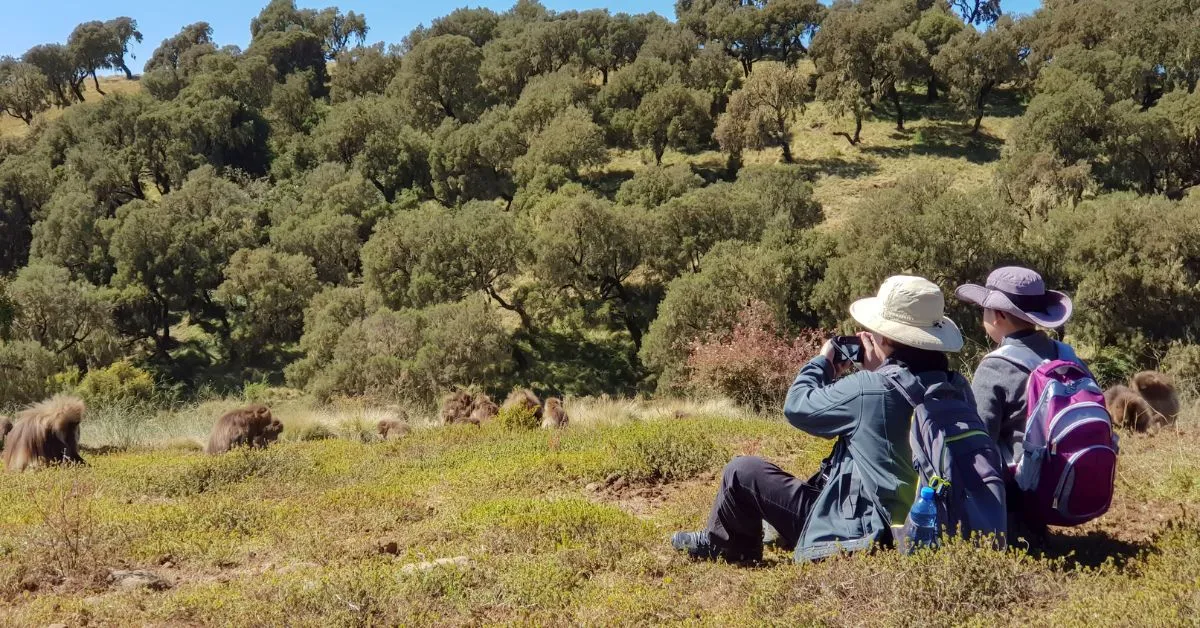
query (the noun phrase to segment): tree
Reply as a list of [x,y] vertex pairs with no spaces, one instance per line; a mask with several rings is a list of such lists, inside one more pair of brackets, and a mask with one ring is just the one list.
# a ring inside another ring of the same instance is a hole
[[409,49],[419,43],[421,39],[446,35],[457,35],[469,38],[475,45],[482,48],[495,37],[501,22],[500,16],[490,9],[481,8],[462,8],[456,9],[447,15],[433,20],[429,29],[419,29],[405,39]]
[[647,210],[656,208],[668,200],[682,196],[691,190],[705,186],[705,182],[701,177],[693,172],[691,166],[687,162],[665,167],[658,165],[646,167],[636,172],[632,178],[621,185],[616,197],[617,203],[621,205],[638,205]]
[[324,97],[328,92],[326,59],[321,38],[312,32],[301,30],[290,30],[285,32],[274,31],[266,32],[255,38],[247,52],[247,56],[258,55],[263,57],[274,69],[278,81],[286,81],[288,76],[294,73],[302,73],[307,75],[310,93],[315,98]]
[[364,42],[369,29],[364,15],[358,14],[353,11],[344,14],[335,7],[329,7],[320,11],[313,19],[311,25],[312,30],[324,40],[324,47],[328,59],[335,60],[346,49],[353,38],[360,46]]
[[108,67],[121,69],[125,73],[128,80],[133,80],[133,75],[125,61],[126,54],[134,58],[128,51],[130,39],[140,43],[143,39],[142,33],[138,30],[137,21],[129,17],[122,16],[105,22],[104,26],[112,35],[119,47],[112,47],[108,61]]
[[10,273],[25,265],[28,258],[35,218],[41,215],[42,208],[50,199],[54,190],[54,174],[48,163],[29,155],[6,157],[0,164],[0,233],[5,234],[0,240],[0,273]]
[[110,306],[98,288],[84,281],[73,279],[67,269],[46,264],[36,263],[21,269],[5,291],[16,307],[12,330],[15,338],[34,341],[61,357],[69,354],[92,336],[110,325]]
[[330,101],[334,104],[369,95],[383,94],[399,70],[401,64],[399,58],[384,51],[383,43],[367,47],[358,47],[342,51],[337,57],[331,72],[330,89]]
[[97,285],[107,285],[112,273],[112,262],[108,255],[109,242],[104,231],[104,224],[109,215],[105,208],[87,188],[84,181],[78,177],[72,177],[57,186],[41,213],[41,218],[33,225],[31,257],[38,262],[68,269],[75,277],[82,277]]
[[144,72],[148,73],[161,68],[180,69],[189,53],[194,48],[201,47],[210,53],[216,51],[212,38],[212,28],[207,22],[197,22],[182,28],[180,32],[174,36],[163,40],[159,47],[155,49],[150,58],[145,65]]
[[113,56],[124,54],[124,43],[117,40],[116,34],[99,21],[91,21],[78,25],[69,37],[67,47],[77,66],[92,76],[97,93],[104,95],[98,83],[97,69],[112,67]]
[[391,308],[424,307],[439,303],[458,301],[476,293],[482,293],[499,306],[518,314],[525,328],[532,331],[532,320],[521,302],[505,296],[518,274],[518,264],[528,256],[530,243],[521,234],[521,227],[514,216],[492,202],[473,201],[454,211],[435,204],[426,204],[417,210],[400,213],[383,222],[362,250],[364,285],[382,296],[385,303]]
[[768,65],[761,68],[747,80],[746,85],[731,96],[728,108],[718,121],[716,138],[724,151],[739,155],[744,149],[776,145],[782,149],[784,162],[793,163],[793,158],[790,147],[791,135],[791,126],[797,114],[803,111],[809,94],[808,80],[798,69],[785,67],[781,65]]
[[426,130],[433,130],[446,118],[452,118],[461,122],[473,122],[485,107],[486,94],[480,89],[480,67],[482,52],[467,38],[456,35],[445,35],[424,40],[405,56],[399,73],[389,88],[389,94],[397,97],[413,112],[415,119]]
[[2,57],[0,61],[0,111],[31,125],[35,116],[49,108],[50,88],[46,77],[32,64],[17,61],[11,57]]
[[88,73],[79,65],[67,47],[61,44],[46,44],[33,47],[23,55],[22,60],[37,67],[47,79],[55,96],[55,104],[61,108],[69,105],[73,102],[80,102],[84,100],[81,86]]
[[[936,57],[942,47],[948,43],[950,39],[965,28],[963,21],[950,11],[945,10],[940,6],[936,5],[920,13],[920,18],[910,26],[910,31],[920,39],[925,45],[925,57],[929,59]],[[927,102],[934,102],[938,96],[938,86],[939,80],[936,72],[930,65],[927,79]]]
[[374,185],[388,202],[393,202],[405,189],[414,189],[426,196],[430,185],[430,139],[428,135],[409,126],[400,116],[402,108],[396,100],[375,96],[347,101],[334,106],[314,131],[316,153],[322,160],[339,162],[353,168]]
[[959,12],[966,24],[993,24],[1000,18],[1001,14],[1000,0],[950,0],[950,5]]
[[456,206],[468,200],[501,198],[510,201],[514,198],[515,188],[513,173],[515,161],[528,150],[526,135],[521,132],[506,107],[500,106],[488,110],[476,123],[464,124],[449,122],[442,124],[434,134],[428,158],[434,196],[447,206]]
[[712,123],[709,117],[709,104],[707,95],[687,88],[679,83],[671,83],[646,97],[638,107],[634,129],[635,140],[650,149],[655,156],[656,164],[661,164],[663,153],[668,146],[681,150],[692,151],[698,150],[710,136]]
[[110,252],[117,266],[112,285],[121,290],[120,305],[125,310],[116,318],[132,336],[152,339],[162,358],[174,345],[170,327],[183,314],[190,314],[194,322],[204,326],[214,325],[226,340],[231,332],[228,320],[222,320],[224,312],[212,299],[212,293],[223,281],[222,270],[237,249],[257,246],[261,242],[260,218],[248,194],[236,184],[219,177],[212,167],[206,166],[191,173],[181,188],[164,196],[157,202],[134,201],[119,209],[112,225]]
[[638,313],[639,301],[637,292],[629,282],[630,277],[642,262],[645,234],[634,213],[625,208],[617,210],[608,201],[583,193],[578,195],[552,198],[539,221],[535,236],[536,276],[582,299],[617,303],[620,307],[612,312],[612,319],[629,333],[636,351],[640,349],[645,325]]
[[255,355],[271,344],[294,342],[300,338],[303,327],[303,311],[319,287],[311,260],[304,256],[282,253],[269,248],[242,249],[234,253],[223,272],[224,280],[217,288],[213,298],[229,313],[233,330],[230,340],[231,354],[236,355],[244,350],[246,354]]
[[611,72],[633,61],[637,56],[647,36],[647,30],[645,24],[625,13],[610,16],[607,10],[592,10],[581,13],[578,18],[581,34],[578,49],[579,61],[583,66],[601,72],[601,85],[606,85]]
[[1014,36],[1012,21],[1004,17],[983,35],[971,27],[954,35],[933,60],[934,71],[950,86],[952,100],[963,113],[974,117],[971,135],[978,134],[984,113],[986,100],[995,87],[1012,77],[1020,68],[1018,44]]
[[532,136],[527,153],[514,162],[514,172],[518,185],[527,186],[536,180],[550,189],[568,180],[577,178],[580,170],[585,167],[604,163],[608,157],[602,131],[587,112],[577,107],[571,107],[553,119],[546,127]]

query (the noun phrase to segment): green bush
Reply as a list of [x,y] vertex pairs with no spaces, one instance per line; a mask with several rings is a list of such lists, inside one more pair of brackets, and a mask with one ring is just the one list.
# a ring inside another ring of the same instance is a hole
[[658,481],[670,482],[692,478],[704,472],[713,470],[727,461],[729,454],[703,433],[681,425],[664,423],[644,426],[628,444],[621,443],[615,471],[629,480],[649,482]]
[[496,423],[505,429],[514,430],[528,430],[537,429],[540,425],[540,419],[536,416],[537,409],[525,406],[515,406],[501,409],[496,418]]
[[1193,395],[1200,391],[1200,345],[1180,343],[1175,343],[1170,347],[1161,364],[1160,369],[1174,378],[1177,388],[1181,391],[1185,391]]
[[86,401],[94,403],[109,403],[123,401],[148,401],[154,397],[155,389],[154,381],[149,372],[134,366],[129,361],[123,360],[104,368],[92,370],[81,381],[78,388],[79,393]]

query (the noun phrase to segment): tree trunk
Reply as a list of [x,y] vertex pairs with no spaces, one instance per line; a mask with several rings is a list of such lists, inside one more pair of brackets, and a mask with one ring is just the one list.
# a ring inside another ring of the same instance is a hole
[[981,122],[983,117],[983,113],[982,109],[978,109],[972,129],[969,135],[973,136],[977,135],[981,127]]
[[901,99],[898,91],[893,84],[889,89],[889,93],[896,111],[896,115],[897,123],[896,127],[898,131],[903,132],[904,130],[904,112],[902,106]]
[[790,164],[794,163],[793,156],[790,149],[790,142],[785,138],[783,138],[780,143],[782,150],[782,156],[785,163]]
[[602,78],[602,86],[606,86],[608,84],[609,72],[609,68],[601,68]]
[[94,69],[91,73],[94,83],[95,88],[98,94],[102,96],[106,95],[101,89],[99,84],[97,75]]
[[127,80],[133,80],[134,77],[133,74],[126,64],[122,61],[120,65],[121,70],[125,73]]
[[748,78],[751,73],[753,64],[753,60],[747,57],[740,57],[740,61],[744,73],[744,77]]
[[856,113],[855,119],[856,123],[855,131],[853,140],[851,145],[856,145],[861,141],[862,118],[861,114]]
[[931,73],[927,82],[927,102],[935,102],[938,98],[937,78],[935,74]]
[[84,96],[81,89],[82,79],[78,82],[71,81],[70,88],[76,98],[78,102],[84,102],[85,100]]
[[655,141],[652,146],[656,161],[656,165],[661,166],[662,164],[662,158],[665,151],[665,144]]

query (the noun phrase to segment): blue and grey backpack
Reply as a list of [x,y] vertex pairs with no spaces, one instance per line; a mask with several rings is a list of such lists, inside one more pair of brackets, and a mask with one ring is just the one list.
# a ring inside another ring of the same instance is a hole
[[961,392],[967,385],[961,375],[953,374],[949,380],[936,383],[927,388],[909,371],[900,367],[886,367],[880,371],[914,408],[910,439],[914,467],[919,475],[920,487],[932,487],[936,493],[940,524],[945,533],[956,533],[963,538],[984,538],[1001,550],[1006,546],[1007,520],[1003,466],[999,451],[969,398]]

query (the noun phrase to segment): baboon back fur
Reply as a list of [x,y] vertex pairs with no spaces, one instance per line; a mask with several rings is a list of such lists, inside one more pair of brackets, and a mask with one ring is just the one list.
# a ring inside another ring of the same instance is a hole
[[78,398],[61,394],[34,405],[18,414],[17,419],[4,441],[3,459],[6,470],[19,471],[36,468],[44,464],[71,463],[86,463],[79,454],[79,429],[85,410],[85,403]]
[[283,428],[283,424],[273,417],[269,408],[263,405],[256,404],[228,412],[217,421],[210,436],[209,442],[205,451],[209,454],[220,454],[240,446],[262,448],[277,439]]

